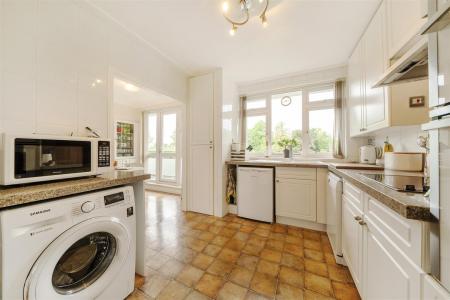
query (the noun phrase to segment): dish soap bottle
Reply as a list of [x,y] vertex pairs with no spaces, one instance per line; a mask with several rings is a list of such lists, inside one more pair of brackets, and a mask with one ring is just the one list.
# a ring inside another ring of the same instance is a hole
[[394,150],[394,149],[392,145],[392,144],[389,143],[388,137],[386,137],[386,139],[384,143],[384,153],[389,152],[393,152]]

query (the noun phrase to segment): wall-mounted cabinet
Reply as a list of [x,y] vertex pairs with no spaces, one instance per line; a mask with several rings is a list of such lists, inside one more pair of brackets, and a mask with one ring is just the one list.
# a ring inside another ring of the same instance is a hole
[[[427,122],[426,104],[428,96],[428,86],[426,80],[399,84],[393,86],[373,88],[374,84],[378,81],[390,64],[394,49],[402,49],[407,46],[403,41],[400,47],[392,41],[401,42],[397,37],[400,33],[404,33],[403,20],[390,20],[394,18],[399,18],[398,13],[403,4],[406,13],[410,10],[421,11],[416,7],[421,7],[419,1],[384,0],[380,6],[354,50],[348,62],[348,107],[350,137],[365,135],[371,132],[391,126],[396,126],[420,124]],[[409,107],[409,97],[425,96],[425,105],[421,107]],[[416,24],[423,22],[423,18],[419,17],[422,13],[416,12],[412,18]],[[412,36],[408,37],[407,42],[412,41]],[[407,23],[411,25],[413,21],[408,19]],[[415,29],[415,35],[419,29]],[[414,9],[409,6],[413,5]]]

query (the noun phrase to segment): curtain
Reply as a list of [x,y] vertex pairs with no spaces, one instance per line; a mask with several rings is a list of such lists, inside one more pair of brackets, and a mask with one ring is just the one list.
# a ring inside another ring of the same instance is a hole
[[247,97],[245,96],[240,96],[240,107],[239,126],[239,132],[241,141],[241,149],[246,147],[246,135],[245,131],[246,125],[246,110],[245,112],[246,105],[246,101]]
[[333,147],[333,156],[336,158],[343,158],[343,140],[344,126],[343,109],[344,87],[344,82],[339,80],[335,84],[335,120],[334,124]]

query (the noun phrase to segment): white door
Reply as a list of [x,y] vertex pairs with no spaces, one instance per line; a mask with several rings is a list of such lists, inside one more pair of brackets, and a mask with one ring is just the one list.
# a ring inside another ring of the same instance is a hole
[[303,220],[312,221],[316,222],[316,181],[310,180],[305,180],[282,178],[276,178],[276,215],[279,216],[288,217]]
[[372,87],[379,79],[381,77],[387,66],[387,59],[385,58],[384,43],[385,39],[384,30],[385,14],[384,3],[382,5],[375,15],[365,33],[363,38],[365,42],[364,55],[365,83],[365,129],[370,130],[382,126],[385,121],[387,121],[385,92],[384,87],[372,88]]
[[213,124],[214,86],[214,74],[206,74],[206,75],[195,77],[190,79],[189,93],[190,109],[190,119],[191,145],[202,144],[212,144],[213,140]]
[[192,145],[191,147],[190,174],[190,187],[189,210],[205,214],[213,215],[214,211],[213,200],[213,145]]
[[363,226],[360,225],[358,219],[362,217],[362,212],[351,203],[344,194],[342,201],[342,250],[346,263],[350,270],[353,279],[360,292],[362,287],[362,256],[363,234]]

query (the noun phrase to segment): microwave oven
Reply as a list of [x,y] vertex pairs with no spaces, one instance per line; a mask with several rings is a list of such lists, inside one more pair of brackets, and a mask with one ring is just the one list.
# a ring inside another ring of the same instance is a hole
[[107,172],[111,170],[111,141],[107,139],[87,138],[83,137],[61,136],[25,135],[10,135],[5,133],[1,135],[0,148],[0,185],[11,185],[90,176],[94,176]]

